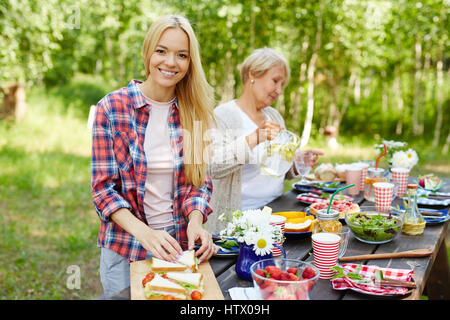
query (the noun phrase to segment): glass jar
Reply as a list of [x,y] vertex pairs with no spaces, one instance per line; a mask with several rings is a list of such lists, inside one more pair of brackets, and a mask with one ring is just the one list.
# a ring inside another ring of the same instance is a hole
[[364,198],[368,201],[374,202],[375,201],[374,194],[374,189],[373,184],[377,182],[387,182],[387,178],[384,176],[385,172],[385,169],[381,168],[377,168],[371,167],[372,168],[368,168],[367,175],[365,179]]
[[408,199],[407,208],[405,208],[404,221],[402,228],[402,232],[409,235],[421,235],[423,232],[426,225],[426,221],[421,214],[418,208],[417,201],[417,192],[418,184],[408,184],[407,189]]
[[328,214],[326,209],[318,210],[317,219],[314,223],[312,233],[326,232],[335,233],[342,233],[342,224],[339,220],[339,211],[330,209]]

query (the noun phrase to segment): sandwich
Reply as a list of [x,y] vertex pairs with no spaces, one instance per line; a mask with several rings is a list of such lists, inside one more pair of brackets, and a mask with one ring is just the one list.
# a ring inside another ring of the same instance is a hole
[[177,283],[170,280],[164,278],[157,273],[154,278],[149,282],[146,283],[144,290],[145,297],[149,300],[161,300],[165,299],[186,300],[188,298],[186,289],[182,286]]
[[188,269],[188,266],[184,264],[172,262],[167,261],[152,257],[151,266],[152,271],[157,272],[179,271],[184,271]]
[[203,286],[203,277],[201,273],[174,272],[168,272],[163,276],[168,279],[182,286],[186,290],[186,294],[190,296],[193,291],[199,291],[203,295],[204,291]]
[[183,254],[177,259],[177,263],[179,263],[188,267],[189,271],[193,272],[197,272],[198,270],[198,259],[195,255],[195,251],[193,250],[189,250],[191,251],[183,251]]

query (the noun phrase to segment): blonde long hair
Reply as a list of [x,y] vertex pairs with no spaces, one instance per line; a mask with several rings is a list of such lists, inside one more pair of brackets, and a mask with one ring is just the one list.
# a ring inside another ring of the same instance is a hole
[[197,38],[188,20],[184,17],[180,15],[168,15],[159,18],[150,27],[144,42],[142,53],[146,70],[146,77],[148,78],[150,71],[149,62],[163,32],[169,28],[180,28],[186,33],[189,39],[190,64],[187,73],[183,79],[177,83],[175,91],[177,97],[181,123],[183,130],[183,152],[186,183],[191,183],[197,187],[199,187],[203,185],[207,172],[209,157],[206,151],[208,150],[208,141],[204,139],[213,122],[214,95],[214,91],[207,81],[201,62],[200,51]]

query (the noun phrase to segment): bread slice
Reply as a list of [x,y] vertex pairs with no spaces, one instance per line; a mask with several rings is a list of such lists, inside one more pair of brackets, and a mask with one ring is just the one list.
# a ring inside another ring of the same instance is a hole
[[177,259],[177,262],[182,264],[186,266],[190,269],[191,272],[196,272],[198,269],[198,265],[197,260],[195,256],[195,251],[193,250],[189,250],[191,251],[184,251],[182,255]]
[[174,282],[164,278],[156,273],[155,277],[151,281],[146,284],[146,289],[148,289],[148,291],[159,291],[172,293],[176,293],[185,294],[186,292],[185,288],[182,286]]
[[191,285],[195,286],[199,288],[201,286],[202,274],[200,273],[196,273],[176,272],[167,272],[166,274],[167,278],[174,281],[187,283]]
[[152,257],[151,267],[152,271],[156,272],[175,271],[185,271],[188,267],[187,265],[179,263],[175,263],[159,259],[158,258]]

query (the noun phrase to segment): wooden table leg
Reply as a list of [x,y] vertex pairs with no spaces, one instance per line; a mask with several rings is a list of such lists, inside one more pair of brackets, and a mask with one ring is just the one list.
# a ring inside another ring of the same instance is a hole
[[444,239],[441,244],[437,255],[430,274],[429,278],[426,284],[425,291],[427,295],[430,300],[450,300],[450,274],[445,239]]

